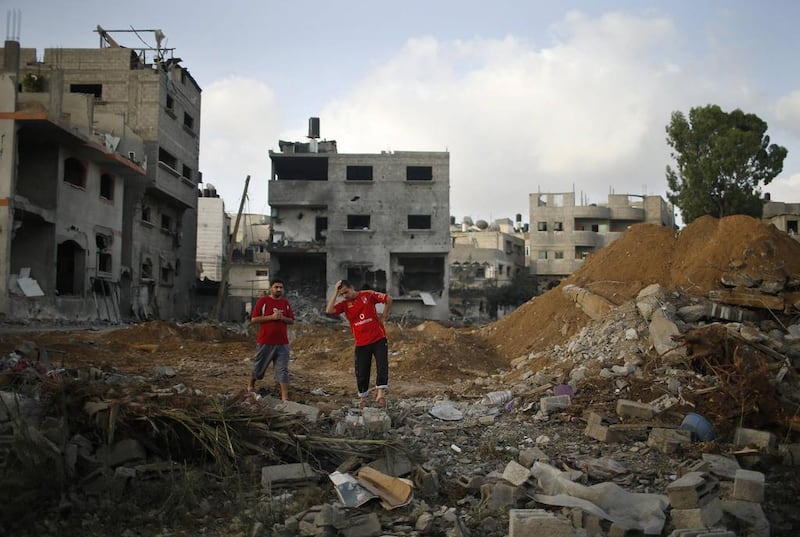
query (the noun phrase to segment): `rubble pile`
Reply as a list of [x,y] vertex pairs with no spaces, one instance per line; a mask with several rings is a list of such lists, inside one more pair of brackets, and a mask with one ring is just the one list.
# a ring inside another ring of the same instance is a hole
[[[17,376],[0,393],[0,451],[4,456],[0,533],[53,536],[63,534],[124,535],[324,536],[622,536],[727,537],[793,535],[800,522],[795,503],[800,495],[800,378],[796,372],[800,355],[800,243],[752,218],[700,218],[677,234],[658,226],[636,225],[610,246],[590,257],[580,271],[502,320],[481,329],[450,329],[430,322],[411,327],[389,326],[393,385],[388,406],[359,408],[350,397],[352,349],[342,327],[305,321],[294,326],[292,398],[297,402],[282,403],[269,397],[269,389],[250,395],[231,387],[230,368],[247,369],[245,351],[253,341],[212,325],[146,328],[96,334],[89,344],[75,344],[60,376]],[[124,360],[76,368],[73,353],[99,349],[124,356],[125,367],[147,362],[150,371],[119,370]]]

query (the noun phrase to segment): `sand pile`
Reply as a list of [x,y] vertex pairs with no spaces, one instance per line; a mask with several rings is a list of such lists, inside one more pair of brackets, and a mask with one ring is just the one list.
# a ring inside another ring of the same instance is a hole
[[589,319],[563,296],[563,285],[572,284],[584,287],[616,304],[621,304],[633,298],[647,285],[657,283],[666,288],[696,295],[705,295],[711,290],[722,288],[721,276],[736,273],[767,281],[794,281],[800,279],[800,244],[773,226],[743,214],[719,219],[708,216],[697,219],[679,232],[651,224],[635,224],[618,240],[590,256],[581,268],[555,288],[523,305],[510,315],[484,328],[484,333],[491,344],[508,357],[512,358],[565,341],[589,323]]

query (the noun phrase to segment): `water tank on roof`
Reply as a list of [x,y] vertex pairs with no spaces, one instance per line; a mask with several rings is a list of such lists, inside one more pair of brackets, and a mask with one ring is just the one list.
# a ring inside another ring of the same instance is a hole
[[473,225],[473,219],[469,216],[464,216],[462,220],[463,224],[469,226]]
[[489,226],[488,222],[487,222],[484,220],[478,220],[475,224],[478,228],[482,230],[486,230]]
[[315,139],[320,137],[320,119],[317,117],[310,117],[309,120],[308,137]]

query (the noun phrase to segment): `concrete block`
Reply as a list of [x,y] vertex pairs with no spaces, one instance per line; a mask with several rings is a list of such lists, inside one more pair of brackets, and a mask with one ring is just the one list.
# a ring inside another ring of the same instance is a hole
[[770,525],[764,513],[762,506],[758,503],[738,501],[722,501],[722,507],[725,513],[735,519],[741,524],[747,527],[747,531],[740,534],[750,537],[770,537]]
[[531,468],[535,462],[539,461],[544,462],[549,462],[550,458],[544,451],[536,447],[528,448],[521,451],[519,455],[519,463],[527,468]]
[[672,453],[682,446],[691,444],[691,432],[678,429],[654,428],[651,431],[646,444],[665,453]]
[[556,410],[564,409],[570,406],[571,402],[571,397],[568,395],[560,395],[558,396],[554,396],[542,397],[540,400],[540,408],[542,412],[549,413]]
[[719,481],[707,474],[699,472],[690,472],[669,485],[666,490],[673,508],[680,509],[690,509],[700,507],[708,503],[715,498],[719,499],[720,491]]
[[602,415],[594,412],[591,412],[587,421],[587,425],[584,434],[589,437],[605,443],[616,443],[624,440],[624,435],[617,431],[610,429],[607,420],[604,419]]
[[777,448],[777,437],[772,433],[746,428],[737,428],[734,438],[734,444],[738,447],[756,447],[756,448],[769,451]]
[[507,483],[497,482],[499,483],[488,483],[480,486],[481,499],[480,504],[491,510],[502,509],[514,506],[521,495],[519,488]]
[[741,469],[736,472],[733,491],[733,499],[738,500],[760,503],[764,501],[765,479],[765,475],[761,472],[747,470]]
[[313,423],[319,419],[320,409],[314,406],[306,405],[291,401],[282,401],[275,404],[274,408],[279,411],[289,414],[296,415],[301,415],[308,421]]
[[368,431],[381,433],[391,431],[391,418],[387,413],[379,409],[373,408],[364,408],[362,412],[365,427]]
[[534,535],[546,535],[549,537],[574,537],[575,532],[570,523],[557,517],[551,513],[547,511],[539,509],[511,509],[509,512],[509,530],[508,537],[526,537]]
[[530,469],[514,461],[510,461],[506,466],[503,473],[503,479],[516,486],[521,486],[531,477],[531,473]]
[[722,504],[719,498],[714,498],[701,507],[689,509],[673,509],[671,512],[673,526],[676,528],[709,528],[718,523],[723,517]]
[[415,468],[413,474],[413,482],[416,490],[416,494],[423,497],[430,497],[435,495],[439,492],[440,484],[437,472],[432,468],[430,468],[426,465],[422,465]]
[[678,476],[681,477],[691,472],[710,472],[710,463],[706,461],[698,460],[686,460],[681,462],[680,461],[677,471]]
[[262,467],[261,474],[261,483],[264,488],[269,488],[278,484],[286,484],[309,481],[315,481],[319,478],[313,468],[307,463],[292,463],[288,464],[266,466]]
[[617,414],[621,417],[633,417],[643,419],[652,419],[655,414],[655,411],[652,405],[635,401],[623,399],[619,399],[617,402],[616,409]]

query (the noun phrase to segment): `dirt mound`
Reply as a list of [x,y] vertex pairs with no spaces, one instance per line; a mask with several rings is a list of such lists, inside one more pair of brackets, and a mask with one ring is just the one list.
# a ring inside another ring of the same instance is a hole
[[678,233],[664,227],[651,224],[636,224],[610,245],[589,256],[582,267],[555,288],[525,304],[506,317],[486,327],[484,333],[488,341],[509,359],[564,342],[589,323],[589,319],[563,296],[562,288],[568,284],[584,287],[618,305],[634,298],[647,285],[657,283],[668,289],[680,289],[691,294],[701,295],[723,287],[720,280],[723,275],[732,273],[745,274],[757,280],[786,282],[800,277],[800,244],[773,226],[747,216],[737,215],[719,219],[708,216],[697,219]]

